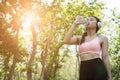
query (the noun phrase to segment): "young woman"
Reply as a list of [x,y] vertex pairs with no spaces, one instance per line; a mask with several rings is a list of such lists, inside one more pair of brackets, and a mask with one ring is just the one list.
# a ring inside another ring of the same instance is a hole
[[[74,29],[79,25],[83,23],[83,18],[81,17],[80,19],[76,19],[73,23],[72,25],[66,34],[63,41],[66,44],[72,44],[79,45],[79,54],[81,61],[79,75],[80,75],[80,79],[78,80],[111,80],[111,75],[109,59],[108,54],[108,41],[107,37],[106,37],[102,35],[97,35],[97,33],[101,26],[100,24],[100,20],[96,17],[94,16],[92,16],[88,18],[88,22],[85,26],[86,28],[86,32],[82,35],[78,35],[72,36]],[[100,56],[100,52],[102,53]]]

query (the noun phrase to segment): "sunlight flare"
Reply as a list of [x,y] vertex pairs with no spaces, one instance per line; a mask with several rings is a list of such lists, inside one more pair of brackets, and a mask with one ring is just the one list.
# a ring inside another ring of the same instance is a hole
[[36,24],[34,23],[35,21],[35,14],[32,12],[29,12],[25,13],[22,17],[22,24],[23,28],[29,28],[32,24]]

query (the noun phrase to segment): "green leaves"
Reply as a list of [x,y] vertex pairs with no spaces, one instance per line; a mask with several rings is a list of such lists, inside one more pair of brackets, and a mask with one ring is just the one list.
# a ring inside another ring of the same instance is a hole
[[[24,74],[19,76],[24,80],[26,77],[25,73],[27,69],[26,63],[28,63],[29,55],[33,52],[31,52],[33,48],[31,47],[32,41],[32,37],[31,35],[29,40],[27,40],[26,41],[27,35],[25,39],[22,35],[19,34],[23,34],[18,30],[24,30],[24,28],[22,25],[21,17],[24,17],[23,14],[28,12],[26,11],[31,11],[41,20],[35,21],[35,25],[37,25],[35,29],[37,38],[37,43],[36,41],[37,48],[35,58],[35,62],[33,65],[33,72],[35,71],[34,75],[38,75],[34,77],[39,78],[40,78],[41,70],[43,66],[42,61],[46,60],[45,66],[46,66],[48,72],[47,75],[48,79],[54,80],[58,80],[58,78],[61,80],[67,79],[65,80],[73,79],[75,70],[75,55],[74,57],[70,54],[76,55],[75,49],[72,49],[62,43],[65,34],[68,30],[75,19],[76,16],[79,15],[84,17],[88,17],[94,15],[99,17],[102,19],[104,14],[102,13],[102,9],[106,8],[104,6],[105,4],[96,0],[91,0],[93,1],[88,2],[84,0],[76,0],[72,1],[64,2],[66,0],[54,0],[52,3],[48,4],[48,2],[43,2],[36,0],[30,0],[29,2],[24,0],[6,0],[8,1],[2,0],[4,1],[0,3],[0,12],[2,12],[5,16],[8,12],[12,17],[11,18],[11,20],[8,24],[5,18],[0,19],[0,40],[4,42],[3,43],[0,47],[0,54],[1,62],[6,64],[6,66],[2,65],[2,70],[0,70],[0,73],[9,71],[5,70],[3,67],[12,66],[10,65],[9,64],[9,60],[10,62],[14,61],[12,57],[14,55],[17,62],[17,64],[22,64],[20,68],[20,66],[16,66],[16,67],[15,71],[21,72],[20,74]],[[115,73],[117,71],[118,71],[119,58],[117,54],[119,53],[120,43],[120,36],[119,34],[120,30],[120,26],[118,25],[118,26],[115,30],[116,34],[118,35],[114,38],[113,36],[110,36],[110,44],[112,44],[109,49],[110,51],[111,56],[114,55],[112,59],[113,60],[114,60],[112,71],[116,79],[116,77]],[[84,31],[81,27],[83,26],[80,26],[74,30],[74,35],[82,34]],[[116,14],[115,9],[113,12],[114,17],[113,19],[119,25],[120,16]],[[13,80],[18,79],[18,75],[17,72],[16,72],[16,76],[15,74]],[[42,57],[46,54],[41,55],[43,52],[44,54],[47,50],[47,54],[45,59]],[[106,33],[109,32],[108,34],[112,34],[110,33],[112,32],[106,31]],[[66,69],[70,66],[71,66],[69,70]],[[100,32],[105,33],[103,30]],[[4,79],[1,75],[1,79]],[[114,68],[115,69],[117,70],[114,72]],[[23,69],[22,66],[23,66],[25,67]],[[3,77],[5,75],[6,74],[4,73]],[[106,21],[105,26],[107,23]],[[63,73],[61,72],[66,71]],[[48,46],[45,45],[48,44]],[[7,58],[2,58],[5,57]]]

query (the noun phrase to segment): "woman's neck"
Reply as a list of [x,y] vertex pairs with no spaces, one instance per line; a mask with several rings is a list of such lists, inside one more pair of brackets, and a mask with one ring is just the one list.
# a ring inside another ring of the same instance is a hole
[[87,30],[87,36],[92,37],[97,35],[95,34],[97,34],[95,30]]

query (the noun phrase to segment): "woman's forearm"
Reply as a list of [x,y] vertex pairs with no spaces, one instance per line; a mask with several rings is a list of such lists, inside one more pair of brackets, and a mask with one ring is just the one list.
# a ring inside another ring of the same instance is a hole
[[112,78],[111,73],[111,69],[109,59],[108,57],[107,57],[103,59],[103,61],[107,70],[108,75],[109,79],[109,80],[113,80],[110,78]]
[[72,37],[74,29],[76,26],[75,24],[72,24],[70,28],[66,34],[63,41],[65,43],[69,41],[70,41],[70,40]]

